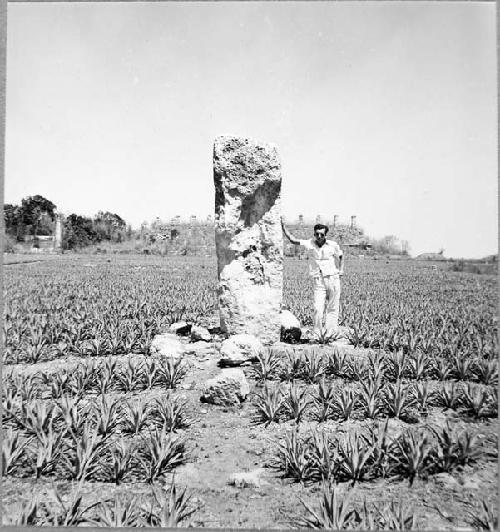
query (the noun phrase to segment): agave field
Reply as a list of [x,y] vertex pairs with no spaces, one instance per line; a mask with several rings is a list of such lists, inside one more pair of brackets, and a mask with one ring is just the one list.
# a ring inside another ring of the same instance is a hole
[[[199,399],[203,382],[220,371],[217,367],[218,320],[216,300],[216,266],[213,258],[177,257],[102,257],[67,255],[35,263],[4,266],[4,328],[2,418],[3,523],[23,525],[164,526],[365,529],[497,529],[498,332],[497,327],[497,277],[435,269],[424,263],[348,258],[342,283],[341,322],[348,327],[348,341],[326,344],[275,344],[259,353],[255,362],[243,368],[252,391],[240,408],[202,404]],[[203,354],[188,352],[182,358],[164,358],[150,352],[151,340],[179,319],[213,328],[213,341]],[[307,328],[312,324],[312,288],[305,261],[290,259],[285,264],[284,303]],[[259,471],[259,480],[247,485],[230,484],[232,473]]]

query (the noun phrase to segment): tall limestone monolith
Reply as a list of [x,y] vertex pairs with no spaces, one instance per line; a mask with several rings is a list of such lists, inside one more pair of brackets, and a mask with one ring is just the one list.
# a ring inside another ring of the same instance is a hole
[[54,246],[55,251],[60,252],[62,251],[62,216],[60,213],[56,213],[55,223]]
[[283,287],[283,241],[280,217],[281,167],[276,146],[259,143],[251,139],[227,136],[216,137],[214,146],[215,222],[215,236],[218,265],[218,295],[221,329],[230,334],[246,333],[254,335],[267,345],[280,340],[280,311]]

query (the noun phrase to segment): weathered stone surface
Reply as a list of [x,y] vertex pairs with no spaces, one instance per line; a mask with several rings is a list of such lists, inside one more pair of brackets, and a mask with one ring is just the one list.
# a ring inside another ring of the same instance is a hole
[[199,357],[203,357],[208,355],[215,354],[216,349],[214,345],[205,341],[197,341],[192,343],[188,343],[184,346],[184,350],[186,354],[193,354]]
[[280,337],[281,341],[293,343],[297,342],[300,340],[302,333],[300,323],[298,319],[288,310],[282,310],[281,315],[281,333]]
[[191,330],[191,339],[197,341],[203,341],[210,342],[212,338],[210,332],[205,327],[197,326],[193,326]]
[[220,374],[206,382],[200,398],[202,402],[210,403],[218,405],[236,405],[245,400],[250,391],[248,382],[242,370],[232,368],[230,369],[223,369]]
[[184,349],[183,345],[179,339],[175,334],[171,333],[165,333],[156,336],[153,338],[150,349],[151,354],[158,354],[166,357],[177,358],[183,355]]
[[240,488],[256,487],[257,488],[262,486],[267,483],[260,477],[265,472],[264,468],[258,468],[251,471],[245,472],[240,472],[234,473],[229,477],[228,484]]
[[220,348],[220,352],[221,358],[218,365],[225,366],[237,366],[250,361],[255,360],[259,352],[263,350],[264,346],[259,339],[252,335],[241,333],[233,336],[223,341]]
[[221,327],[222,331],[230,334],[247,333],[255,335],[265,343],[273,343],[279,340],[280,330],[280,307],[282,299],[283,273],[283,245],[280,212],[281,173],[277,150],[274,146],[258,143],[249,139],[223,136],[216,138],[214,146],[215,222],[215,233],[219,282],[218,295]]
[[54,248],[57,252],[62,250],[62,216],[60,213],[56,213],[56,220],[54,238]]
[[182,321],[171,324],[169,328],[169,332],[180,335],[188,335],[192,329],[192,325],[184,321]]

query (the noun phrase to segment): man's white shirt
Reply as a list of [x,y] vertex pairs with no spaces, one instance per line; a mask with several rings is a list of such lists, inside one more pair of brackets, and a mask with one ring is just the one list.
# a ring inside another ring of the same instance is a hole
[[326,241],[324,245],[320,247],[315,243],[315,238],[304,240],[299,240],[300,245],[306,249],[309,261],[309,272],[311,276],[316,277],[322,274],[324,276],[338,275],[339,270],[335,259],[340,257],[343,253],[338,244],[334,241]]

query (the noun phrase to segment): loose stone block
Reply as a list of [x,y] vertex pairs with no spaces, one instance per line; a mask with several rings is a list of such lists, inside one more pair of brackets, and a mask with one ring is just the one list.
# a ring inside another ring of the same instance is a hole
[[283,286],[283,242],[280,218],[281,167],[276,147],[244,138],[223,136],[215,139],[214,150],[215,217],[215,238],[218,263],[218,295],[221,331],[231,334],[245,333],[254,335],[266,344],[280,341],[280,310]]

